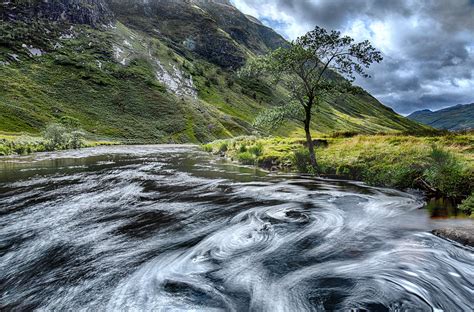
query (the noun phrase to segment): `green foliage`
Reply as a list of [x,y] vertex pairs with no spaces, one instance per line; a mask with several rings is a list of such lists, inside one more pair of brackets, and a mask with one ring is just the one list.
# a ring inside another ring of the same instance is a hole
[[242,153],[247,152],[247,146],[245,144],[241,144],[239,148],[239,152]]
[[67,128],[80,128],[81,126],[81,125],[80,121],[76,118],[69,116],[64,116],[60,118],[60,123]]
[[82,147],[85,146],[84,141],[85,134],[83,131],[79,130],[76,130],[71,132],[70,131],[68,143],[67,147],[73,149],[77,149]]
[[[300,122],[304,127],[306,137],[311,143],[311,124],[313,108],[320,108],[323,101],[331,97],[341,97],[344,92],[353,90],[350,82],[355,79],[354,74],[368,77],[365,71],[371,64],[382,60],[381,52],[377,51],[368,41],[354,43],[354,39],[347,36],[343,36],[337,31],[328,31],[317,26],[314,30],[309,32],[287,46],[279,48],[264,57],[251,60],[245,68],[241,70],[240,75],[252,78],[265,77],[281,84],[289,91],[290,97],[280,105],[267,110],[260,114],[257,118],[255,124],[268,128],[280,127],[284,122],[290,120]],[[316,171],[317,167],[314,155],[314,150],[312,144],[307,145],[311,156],[312,166]],[[359,94],[360,89],[355,88]]]
[[223,153],[225,153],[228,149],[228,143],[226,142],[222,142],[219,147],[218,150],[218,152]]
[[203,151],[210,153],[214,152],[213,151],[213,145],[211,144],[204,144],[203,146],[202,144]]
[[452,153],[434,146],[433,147],[430,156],[430,166],[425,170],[424,175],[429,183],[445,194],[452,196],[462,196],[466,191],[462,188],[468,187],[469,181],[463,165]]
[[256,159],[255,155],[249,152],[242,152],[237,155],[237,158],[240,163],[246,165],[253,165],[256,163]]
[[256,118],[254,122],[255,127],[270,130],[274,130],[280,127],[289,120],[300,122],[304,119],[304,111],[302,106],[294,102],[289,101],[287,102],[283,102],[276,106],[268,109],[259,114]]
[[48,150],[67,149],[75,149],[80,148],[84,146],[84,141],[85,133],[81,130],[70,127],[66,127],[61,124],[52,123],[48,125],[43,133],[43,136],[46,142],[45,145]]
[[263,144],[261,143],[257,143],[256,145],[252,146],[248,149],[248,153],[249,152],[257,157],[261,156],[263,153]]
[[[45,130],[51,137],[47,139],[43,137],[35,137],[27,135],[2,135],[0,132],[0,156],[5,156],[15,154],[23,155],[38,152],[42,152],[54,150],[88,147],[92,147],[102,145],[113,145],[118,144],[118,142],[108,141],[93,141],[84,139],[85,133],[79,130],[68,130],[61,125],[53,124],[48,127],[48,131]],[[57,129],[65,129],[65,134],[59,134],[55,133]],[[61,142],[63,143],[54,145],[52,141],[53,139],[57,142]]]
[[460,204],[458,208],[466,212],[467,214],[472,215],[472,214],[474,211],[474,193],[473,193],[468,197]]
[[299,148],[298,150],[294,151],[293,156],[292,163],[294,167],[299,172],[304,173],[308,173],[312,170],[311,166],[310,157],[309,151],[305,148]]
[[49,124],[43,133],[43,137],[44,137],[47,143],[47,149],[52,150],[64,148],[68,145],[69,137],[68,132],[67,134],[66,129],[64,126],[57,124]]

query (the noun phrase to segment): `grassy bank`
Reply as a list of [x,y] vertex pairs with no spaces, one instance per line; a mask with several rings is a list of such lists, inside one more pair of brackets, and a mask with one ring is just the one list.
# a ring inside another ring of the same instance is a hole
[[74,133],[65,132],[60,136],[55,139],[60,140],[55,142],[53,138],[42,136],[32,136],[27,134],[9,133],[0,132],[0,156],[17,155],[26,155],[32,153],[58,150],[73,149],[98,146],[103,145],[114,145],[120,143],[118,142],[102,140],[96,140],[88,138],[82,138],[79,133],[74,134]]
[[[421,137],[402,135],[374,135],[370,136],[360,135],[349,137],[342,135],[316,137],[318,147],[316,152],[321,174],[363,181],[371,185],[391,187],[400,189],[411,188],[418,188],[433,194],[465,200],[459,207],[468,212],[474,211],[474,133]],[[241,137],[228,140],[216,141],[203,146],[206,151],[224,155],[235,161],[248,165],[256,165],[271,170],[288,170],[311,174],[308,153],[304,147],[304,139],[270,137],[272,138]]]

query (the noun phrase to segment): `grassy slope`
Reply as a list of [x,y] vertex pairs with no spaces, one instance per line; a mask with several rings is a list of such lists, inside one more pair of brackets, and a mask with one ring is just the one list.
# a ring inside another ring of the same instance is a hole
[[[316,152],[321,172],[325,174],[341,176],[350,179],[361,180],[373,185],[401,188],[430,186],[442,195],[463,198],[471,194],[474,190],[474,133],[469,134],[453,134],[442,136],[418,137],[402,135],[374,135],[370,136],[360,135],[349,138],[343,138],[322,136],[318,138],[328,142],[327,146],[318,148]],[[303,138],[267,138],[244,137],[234,139],[217,141],[204,146],[205,150],[217,153],[223,153],[232,159],[245,164],[255,164],[268,168],[283,168],[305,172],[309,169],[309,164],[306,152],[302,144]]]
[[[79,120],[83,128],[89,132],[97,135],[141,142],[201,142],[232,135],[248,133],[250,112],[256,110],[256,103],[242,94],[229,92],[226,97],[232,100],[240,109],[227,105],[218,85],[205,84],[215,67],[202,61],[193,65],[201,72],[194,77],[202,98],[208,101],[194,101],[181,99],[166,91],[165,87],[156,80],[154,70],[148,59],[137,54],[126,67],[116,63],[109,54],[113,43],[117,35],[112,32],[104,33],[82,26],[76,39],[62,41],[64,48],[33,59],[21,54],[22,62],[0,67],[1,72],[0,79],[0,131],[38,133],[48,123],[65,116],[73,117]],[[167,58],[178,66],[182,65],[183,59],[155,41],[154,52],[162,59]],[[92,42],[93,46],[88,46],[88,42]],[[223,113],[232,113],[228,117]],[[97,61],[101,62],[100,69]],[[215,84],[221,83],[216,79]]]

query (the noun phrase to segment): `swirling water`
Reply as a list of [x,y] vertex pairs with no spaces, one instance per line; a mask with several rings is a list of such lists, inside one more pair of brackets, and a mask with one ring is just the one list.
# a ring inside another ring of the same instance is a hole
[[107,147],[12,158],[0,162],[0,310],[81,311],[344,311],[473,311],[474,251],[434,236],[428,232],[442,221],[430,220],[419,197],[399,191],[369,187],[359,183],[313,179],[305,176],[270,174],[224,162],[188,146],[136,146],[132,147]]

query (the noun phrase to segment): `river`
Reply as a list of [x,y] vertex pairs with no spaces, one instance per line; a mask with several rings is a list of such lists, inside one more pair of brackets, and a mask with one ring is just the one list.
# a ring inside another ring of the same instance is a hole
[[273,174],[233,164],[189,146],[114,146],[0,159],[0,311],[85,311],[348,311],[472,311],[474,294],[474,250],[429,234],[431,229],[450,222],[473,222],[469,220],[447,221],[431,219],[419,196],[394,190],[370,187],[358,182],[326,180],[287,174]]

